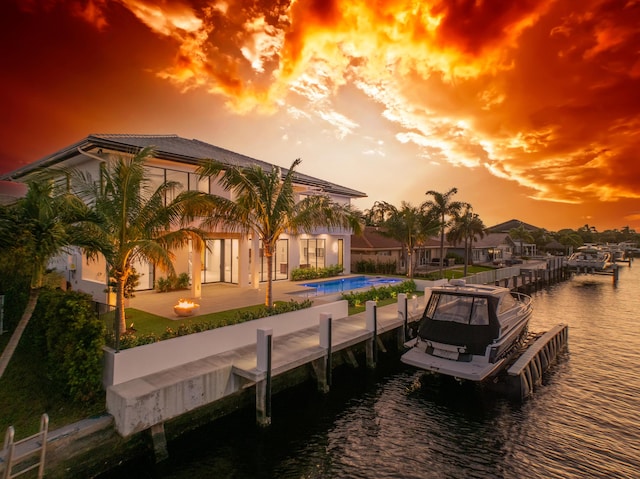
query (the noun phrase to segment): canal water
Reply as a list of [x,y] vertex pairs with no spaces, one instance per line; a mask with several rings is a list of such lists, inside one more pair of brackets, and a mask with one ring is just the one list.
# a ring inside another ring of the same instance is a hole
[[272,427],[261,429],[255,425],[255,410],[241,411],[169,443],[170,462],[159,469],[144,459],[125,465],[101,477],[108,478],[275,478],[279,479],[390,478],[517,478],[640,478],[640,262],[636,261],[633,267],[622,264],[618,285],[614,285],[611,277],[582,275],[533,294],[535,311],[529,330],[543,332],[561,321],[569,325],[569,349],[546,376],[544,382],[526,402],[515,402],[488,392],[446,381],[427,380],[421,373],[393,361],[382,370],[367,374],[363,369],[335,374],[332,390],[326,395],[317,394],[313,384],[273,397]]

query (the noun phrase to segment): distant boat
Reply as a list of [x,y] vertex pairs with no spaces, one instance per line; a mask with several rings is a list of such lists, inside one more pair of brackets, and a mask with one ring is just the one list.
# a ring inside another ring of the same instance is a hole
[[479,382],[495,375],[506,366],[507,361],[516,351],[516,347],[526,335],[529,320],[533,310],[531,297],[520,293],[512,293],[508,288],[490,285],[468,285],[462,280],[452,280],[447,284],[433,288],[419,326],[417,337],[404,345],[411,348],[400,357],[403,363],[428,371],[461,379]]
[[567,265],[571,268],[593,270],[605,270],[612,264],[612,256],[611,252],[596,246],[584,246],[581,247],[567,259]]

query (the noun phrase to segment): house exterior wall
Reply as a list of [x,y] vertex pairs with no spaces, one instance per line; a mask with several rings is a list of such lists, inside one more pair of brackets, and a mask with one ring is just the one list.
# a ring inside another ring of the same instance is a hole
[[[224,271],[218,281],[235,283],[242,287],[257,287],[260,277],[256,270],[262,267],[262,260],[256,253],[256,248],[261,249],[259,242],[250,235],[244,235],[220,231],[207,235],[213,240],[226,241],[225,245],[229,245],[228,241],[234,241],[233,249],[227,257]],[[278,268],[277,279],[288,279],[293,268],[300,267],[302,251],[300,244],[301,238],[324,240],[324,267],[339,263],[339,240],[342,240],[342,254],[345,273],[351,272],[351,231],[344,229],[332,229],[320,228],[308,234],[296,236],[285,235],[281,237],[288,240],[288,250],[285,264],[274,264],[274,270]],[[70,286],[74,289],[91,294],[98,303],[115,304],[114,296],[107,291],[107,270],[104,258],[90,261],[83,257],[81,251],[74,251],[70,260],[67,255],[54,261],[56,268],[69,280]],[[153,177],[152,183],[156,186],[166,180],[176,180],[181,182],[184,189],[196,189],[232,199],[231,193],[224,190],[215,179],[199,181],[195,173],[196,166],[167,160],[153,159],[146,164]],[[194,261],[193,255],[198,253],[191,248],[173,250],[175,274],[188,273],[193,280],[193,274],[199,274],[202,267],[200,261]],[[88,156],[80,154],[63,162],[65,166],[70,165],[91,175],[92,179],[97,180],[100,174],[100,159],[97,154]],[[139,263],[134,266],[141,275],[138,290],[151,289],[159,277],[168,277],[168,272],[145,263]],[[330,198],[342,204],[350,204],[350,197],[333,194]],[[106,158],[110,154],[123,155],[119,152],[105,150],[100,153]],[[304,192],[308,190],[306,186],[300,184],[297,189]],[[232,274],[227,277],[229,267],[233,268]],[[266,281],[266,269],[261,281]],[[192,271],[195,263],[198,271]]]

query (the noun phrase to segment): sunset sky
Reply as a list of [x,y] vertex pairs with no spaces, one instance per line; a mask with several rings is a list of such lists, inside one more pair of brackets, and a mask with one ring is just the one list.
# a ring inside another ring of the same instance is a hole
[[600,231],[628,226],[640,232],[640,0],[345,0],[189,0],[0,0],[0,104],[3,117],[0,133],[0,174],[41,158],[94,133],[174,134],[203,141],[285,167],[301,157],[300,171],[367,193],[368,197],[354,202],[362,210],[376,201],[422,203],[428,190],[444,192],[457,186],[456,200],[470,202],[487,227],[515,218],[554,231],[590,224]]

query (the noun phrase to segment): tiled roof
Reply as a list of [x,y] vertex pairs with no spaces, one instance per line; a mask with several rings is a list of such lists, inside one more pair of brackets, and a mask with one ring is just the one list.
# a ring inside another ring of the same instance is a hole
[[538,227],[515,219],[510,220],[493,226],[487,229],[488,231],[497,232],[508,232],[512,229],[517,228],[522,225],[527,231],[536,231],[542,229]]
[[366,226],[361,235],[351,235],[351,249],[382,249],[389,250],[402,248],[402,244],[398,240],[382,235],[377,227]]
[[508,244],[512,245],[514,244],[512,240],[508,234],[504,233],[487,233],[483,238],[479,238],[473,242],[473,248],[487,248],[496,247],[502,244]]
[[[254,164],[266,168],[272,168],[272,164],[259,160],[194,139],[188,139],[173,135],[143,135],[121,134],[91,134],[86,138],[38,161],[7,174],[0,178],[19,178],[38,168],[53,166],[60,162],[77,155],[80,147],[83,151],[95,152],[102,148],[127,153],[131,153],[146,147],[153,147],[156,158],[190,164],[196,164],[203,159],[214,159],[230,165],[247,166]],[[351,197],[367,197],[365,193],[345,187],[320,179],[296,172],[295,177],[295,183],[313,187],[325,192],[339,194]],[[289,170],[282,168],[283,176]]]
[[[351,235],[351,250],[397,250],[402,249],[402,243],[395,239],[386,236],[381,233],[380,228],[372,226],[366,226],[361,235]],[[423,247],[439,247],[439,239],[430,238],[420,244]]]

